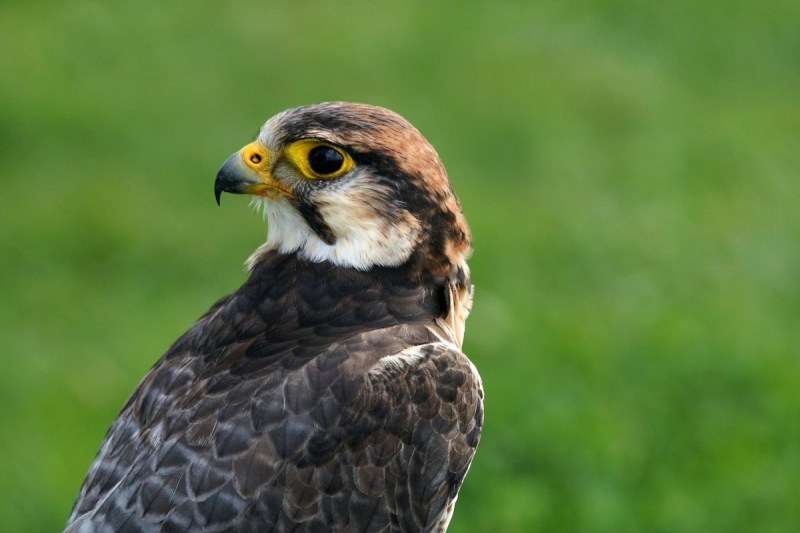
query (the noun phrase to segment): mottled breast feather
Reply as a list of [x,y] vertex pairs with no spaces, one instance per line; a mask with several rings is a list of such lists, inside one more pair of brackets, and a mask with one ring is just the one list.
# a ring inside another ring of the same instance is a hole
[[82,487],[66,531],[441,531],[447,526],[456,497],[477,446],[483,419],[481,379],[460,348],[460,342],[443,320],[453,306],[447,279],[432,277],[421,285],[400,268],[359,271],[268,251],[254,267],[249,279],[238,291],[219,301],[158,360],[125,404],[108,433]]

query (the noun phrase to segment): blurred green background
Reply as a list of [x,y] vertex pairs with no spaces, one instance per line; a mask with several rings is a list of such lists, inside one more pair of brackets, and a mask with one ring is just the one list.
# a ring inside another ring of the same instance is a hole
[[111,420],[147,368],[215,299],[244,281],[243,261],[265,237],[265,226],[243,198],[227,197],[220,209],[214,203],[211,183],[223,159],[247,142],[269,116],[289,106],[336,98],[390,106],[417,125],[440,151],[474,231],[475,251],[471,264],[477,293],[464,347],[482,373],[486,390],[486,430],[451,526],[451,531],[793,531],[800,525],[800,5],[797,1],[653,2],[626,0],[511,2],[133,2],[76,0],[68,2],[7,1],[0,3],[0,295],[0,347],[0,530],[55,531],[62,527],[84,475]]

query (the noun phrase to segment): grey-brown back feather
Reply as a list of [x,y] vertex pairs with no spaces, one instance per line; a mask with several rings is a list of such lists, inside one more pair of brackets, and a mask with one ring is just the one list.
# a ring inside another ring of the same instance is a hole
[[481,384],[471,364],[435,321],[447,312],[442,283],[432,280],[426,286],[409,285],[403,272],[362,272],[276,255],[266,258],[240,290],[217,303],[152,367],[113,423],[83,485],[66,530],[71,531],[332,531],[433,531],[444,527],[478,442],[483,419]]

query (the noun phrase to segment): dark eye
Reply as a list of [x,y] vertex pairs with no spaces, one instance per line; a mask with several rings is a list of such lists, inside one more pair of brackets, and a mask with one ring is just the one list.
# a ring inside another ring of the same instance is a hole
[[311,169],[318,174],[323,175],[331,174],[341,169],[344,163],[344,159],[343,155],[332,147],[322,145],[312,148],[308,154],[308,160]]

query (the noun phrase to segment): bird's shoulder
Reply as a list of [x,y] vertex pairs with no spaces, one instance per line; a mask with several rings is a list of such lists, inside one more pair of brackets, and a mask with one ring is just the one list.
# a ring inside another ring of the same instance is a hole
[[[212,506],[219,526],[227,515],[230,525],[264,521],[263,527],[288,528],[297,522],[349,525],[343,521],[357,515],[367,520],[356,529],[396,520],[404,529],[421,530],[446,518],[475,452],[483,422],[481,379],[469,361],[453,344],[435,341],[377,355],[372,363],[355,364],[341,353],[349,351],[347,342],[299,368],[280,368],[261,380],[210,381],[192,402],[182,401],[172,393],[192,378],[185,367],[164,363],[151,372],[111,428],[76,509],[78,514],[92,510],[95,516],[137,517],[144,523],[169,523],[182,528],[196,527],[205,507]],[[376,509],[373,514],[346,513],[346,509],[362,506]],[[318,514],[343,505],[341,517]]]

